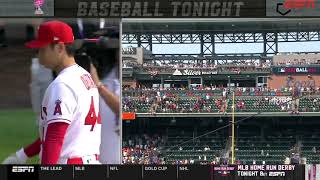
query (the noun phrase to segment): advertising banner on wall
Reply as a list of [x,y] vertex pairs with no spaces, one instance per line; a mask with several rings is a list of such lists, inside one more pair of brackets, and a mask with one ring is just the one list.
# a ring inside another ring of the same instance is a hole
[[272,73],[277,74],[307,74],[305,73],[310,74],[320,74],[320,66],[318,67],[273,67],[272,69]]

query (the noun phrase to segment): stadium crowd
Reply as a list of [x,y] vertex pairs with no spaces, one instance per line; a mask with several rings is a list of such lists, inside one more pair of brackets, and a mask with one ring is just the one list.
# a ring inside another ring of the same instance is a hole
[[210,60],[206,60],[208,61],[203,63],[192,62],[188,62],[186,63],[181,61],[177,62],[166,62],[159,60],[158,61],[148,62],[144,62],[142,65],[142,67],[148,67],[152,66],[159,67],[164,67],[169,68],[167,67],[178,68],[186,68],[184,69],[193,68],[214,68],[226,66],[252,66],[256,67],[270,68],[271,63],[269,61],[261,63],[257,61],[229,61],[217,64],[211,63]]
[[296,66],[299,65],[297,66],[302,65],[318,65],[320,64],[320,60],[315,61],[304,59],[293,59],[295,60],[291,60],[275,61],[274,60],[273,65],[280,66],[292,66],[292,65]]
[[[179,127],[172,127],[172,129],[161,135],[152,132],[141,134],[125,134],[123,144],[123,164],[196,164],[203,163],[216,164],[223,163],[231,153],[227,149],[228,145],[228,141],[223,133],[217,133],[200,137],[191,141],[193,132],[175,129]],[[277,130],[265,132],[262,141],[261,136],[261,132],[250,128],[246,131],[241,131],[238,135],[236,149],[237,158],[236,163],[241,164],[269,163],[274,164],[284,163],[285,159],[297,153],[301,156],[306,157],[309,162],[319,162],[320,156],[320,152],[317,147],[320,137],[318,132],[304,130],[303,136],[296,136],[293,126],[289,126],[288,129]],[[208,131],[199,131],[199,135],[206,133]],[[309,128],[301,127],[301,130]]]
[[152,136],[145,134],[142,136],[138,137],[137,135],[133,136],[130,136],[130,138],[125,138],[123,142],[123,163],[128,164],[164,164],[165,160],[161,155],[160,151],[161,147],[165,144],[166,138],[156,134]]
[[[146,165],[151,164],[157,165],[162,164],[167,164],[168,162],[166,158],[168,154],[166,151],[165,146],[167,142],[167,136],[161,136],[157,134],[151,135],[147,134],[143,134],[142,136],[133,135],[126,138],[123,142],[123,147],[122,151],[123,155],[123,164],[144,164]],[[177,160],[170,163],[174,164],[193,164],[197,161],[205,161],[209,160],[206,155],[200,155],[195,159],[189,159]],[[211,151],[209,146],[203,146],[203,148],[196,151],[200,152],[198,153]],[[182,152],[184,150],[181,146],[177,150]],[[210,163],[216,163],[216,159]],[[196,141],[199,142],[201,141]]]
[[236,100],[235,98],[236,111],[240,112],[261,111],[279,112],[292,111],[296,112],[300,111],[305,112],[315,112],[320,109],[319,104],[320,98],[315,95],[320,95],[320,89],[304,88],[295,88],[295,90],[291,88],[276,89],[258,88],[248,88],[242,87],[233,89],[229,88],[215,87],[195,87],[191,88],[140,88],[136,89],[128,88],[124,88],[123,93],[123,110],[126,112],[162,113],[195,113],[199,112],[214,113],[224,113],[227,111],[231,110],[232,102],[231,103],[232,96],[231,92],[235,91]]
[[146,62],[141,65],[137,64],[138,63],[125,62],[123,65],[124,69],[129,67],[139,69],[139,71],[148,72],[152,75],[156,75],[163,71],[168,72],[173,72],[177,69],[182,70],[200,70],[213,71],[217,73],[220,72],[230,72],[239,74],[242,72],[266,72],[270,71],[270,63],[268,62],[262,63],[235,61],[233,62],[229,62],[221,64],[205,63],[197,63],[193,62],[189,63],[183,63],[179,62],[175,63],[173,62],[169,63],[153,62],[155,63],[147,62]]

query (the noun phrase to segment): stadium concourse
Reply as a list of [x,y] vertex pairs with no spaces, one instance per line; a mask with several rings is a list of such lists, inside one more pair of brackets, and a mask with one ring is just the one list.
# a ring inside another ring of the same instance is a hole
[[[315,19],[302,20],[296,19],[277,20],[273,19],[240,19],[236,21],[228,19],[191,21],[185,20],[180,21],[174,20],[165,21],[160,19],[153,21],[144,21],[134,22],[130,20],[124,21],[122,42],[124,47],[122,54],[122,62],[123,91],[122,104],[124,116],[123,131],[123,162],[129,164],[208,164],[231,163],[244,164],[320,164],[320,135],[317,129],[320,124],[318,120],[320,108],[320,54],[316,52],[280,52],[280,45],[291,42],[301,42],[320,41],[319,20]],[[221,45],[242,43],[244,48],[250,43],[262,47],[259,52],[247,53],[221,53],[216,52]],[[178,45],[190,45],[188,51]],[[232,127],[231,119],[235,120],[233,132]]]

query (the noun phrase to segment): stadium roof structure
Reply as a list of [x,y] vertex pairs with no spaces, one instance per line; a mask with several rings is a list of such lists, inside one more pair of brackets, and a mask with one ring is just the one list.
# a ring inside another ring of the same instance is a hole
[[163,32],[170,33],[195,33],[199,32],[212,33],[231,33],[254,32],[274,32],[307,31],[320,31],[320,18],[316,18],[304,19],[301,18],[297,19],[288,18],[284,19],[276,18],[260,18],[256,19],[248,18],[234,18],[230,19],[226,18],[227,19],[164,19],[130,19],[124,20],[123,29],[123,33],[159,33]]
[[221,18],[219,19],[127,19],[123,20],[122,31],[122,44],[134,45],[138,47],[142,47],[148,50],[152,51],[152,44],[200,44],[200,56],[209,55],[215,56],[215,44],[222,43],[264,43],[262,55],[264,56],[278,54],[278,42],[295,42],[320,41],[320,18],[310,18],[306,19],[298,18],[237,18],[230,19],[226,18]]

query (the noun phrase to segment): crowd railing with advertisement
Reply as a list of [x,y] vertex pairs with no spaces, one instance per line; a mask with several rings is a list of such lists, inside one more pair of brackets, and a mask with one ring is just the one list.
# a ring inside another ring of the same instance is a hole
[[301,66],[294,65],[290,65],[272,66],[271,69],[272,73],[275,74],[279,74],[277,75],[284,74],[320,74],[320,64],[318,65],[299,65]]

